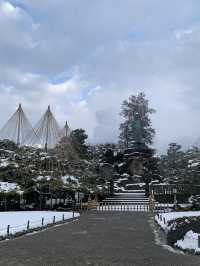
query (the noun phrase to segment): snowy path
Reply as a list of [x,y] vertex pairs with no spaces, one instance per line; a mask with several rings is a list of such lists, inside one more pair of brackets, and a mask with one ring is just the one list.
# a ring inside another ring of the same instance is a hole
[[0,265],[5,266],[85,266],[89,265],[94,266],[170,266],[200,266],[200,256],[184,255],[173,253],[155,244],[154,235],[148,221],[149,217],[147,213],[119,212],[87,212],[80,217],[77,221],[47,230],[40,233],[0,243]]

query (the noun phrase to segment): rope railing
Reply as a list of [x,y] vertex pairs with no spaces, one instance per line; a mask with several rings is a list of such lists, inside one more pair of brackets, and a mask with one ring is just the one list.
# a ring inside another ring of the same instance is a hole
[[14,226],[8,225],[2,228],[0,228],[0,237],[1,239],[8,238],[12,236],[14,236],[19,233],[27,233],[38,228],[39,229],[41,229],[50,225],[56,224],[57,223],[61,223],[66,221],[70,219],[74,219],[75,217],[75,213],[73,212],[71,218],[65,216],[65,214],[62,214],[62,217],[56,217],[55,215],[50,218],[51,217],[45,218],[43,217],[39,220],[27,220],[27,222],[19,225]]

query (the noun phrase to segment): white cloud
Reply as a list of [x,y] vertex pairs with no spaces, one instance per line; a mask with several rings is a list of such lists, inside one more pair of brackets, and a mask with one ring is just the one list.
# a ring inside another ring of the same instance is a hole
[[0,10],[3,14],[7,15],[11,15],[16,14],[16,9],[8,2],[3,2],[1,3],[0,4]]
[[148,0],[135,1],[129,0],[109,1],[105,0],[89,2],[88,1],[60,0],[59,4],[52,0],[13,0],[8,1],[0,0],[0,89],[4,99],[0,101],[0,111],[3,115],[0,119],[1,125],[21,101],[34,124],[50,103],[61,125],[67,120],[73,128],[82,127],[86,129],[92,142],[117,141],[119,124],[121,120],[119,115],[121,102],[130,95],[142,90],[147,94],[151,104],[158,111],[153,117],[153,124],[156,128],[157,134],[155,146],[163,151],[169,141],[180,141],[183,145],[193,144],[200,134],[198,127],[200,114],[199,99],[200,95],[199,68],[200,56],[199,51],[200,37],[200,1],[175,0],[172,5],[170,1]]

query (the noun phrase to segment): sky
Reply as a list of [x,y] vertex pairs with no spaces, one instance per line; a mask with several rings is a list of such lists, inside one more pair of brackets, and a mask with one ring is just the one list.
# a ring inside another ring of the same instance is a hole
[[157,110],[152,116],[152,124],[156,131],[154,147],[161,153],[166,151],[169,142],[178,142],[186,148],[197,143],[200,138],[200,0],[170,0],[166,1],[154,0],[51,0],[12,0],[8,1],[0,0],[0,116],[0,127],[4,124],[21,102],[30,121],[35,124],[47,108],[49,104],[61,126],[67,121],[72,129],[79,128],[84,128],[89,136],[89,143],[117,142],[119,133],[118,129],[121,121],[120,112],[121,103],[131,95],[143,91],[149,100],[150,106]]

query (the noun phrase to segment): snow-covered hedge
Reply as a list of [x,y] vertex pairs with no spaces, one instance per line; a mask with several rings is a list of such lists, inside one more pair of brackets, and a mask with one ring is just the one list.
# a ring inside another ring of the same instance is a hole
[[171,228],[173,224],[173,221],[177,220],[175,219],[186,217],[186,218],[191,217],[200,217],[200,211],[188,211],[184,212],[173,212],[163,213],[159,213],[159,215],[156,215],[155,218],[156,221],[165,232],[168,232]]
[[183,239],[177,241],[174,245],[179,248],[186,251],[192,252],[198,254],[200,254],[200,248],[198,244],[199,240],[198,241],[199,237],[199,235],[198,233],[194,233],[191,229],[191,231],[187,232],[184,237]]
[[200,233],[200,212],[198,211],[196,212],[177,212],[165,213],[157,215],[155,218],[156,221],[166,233],[167,235],[167,239],[168,243],[172,245],[176,245],[177,241],[183,241],[185,236],[187,235],[189,231],[193,231],[195,233]]

